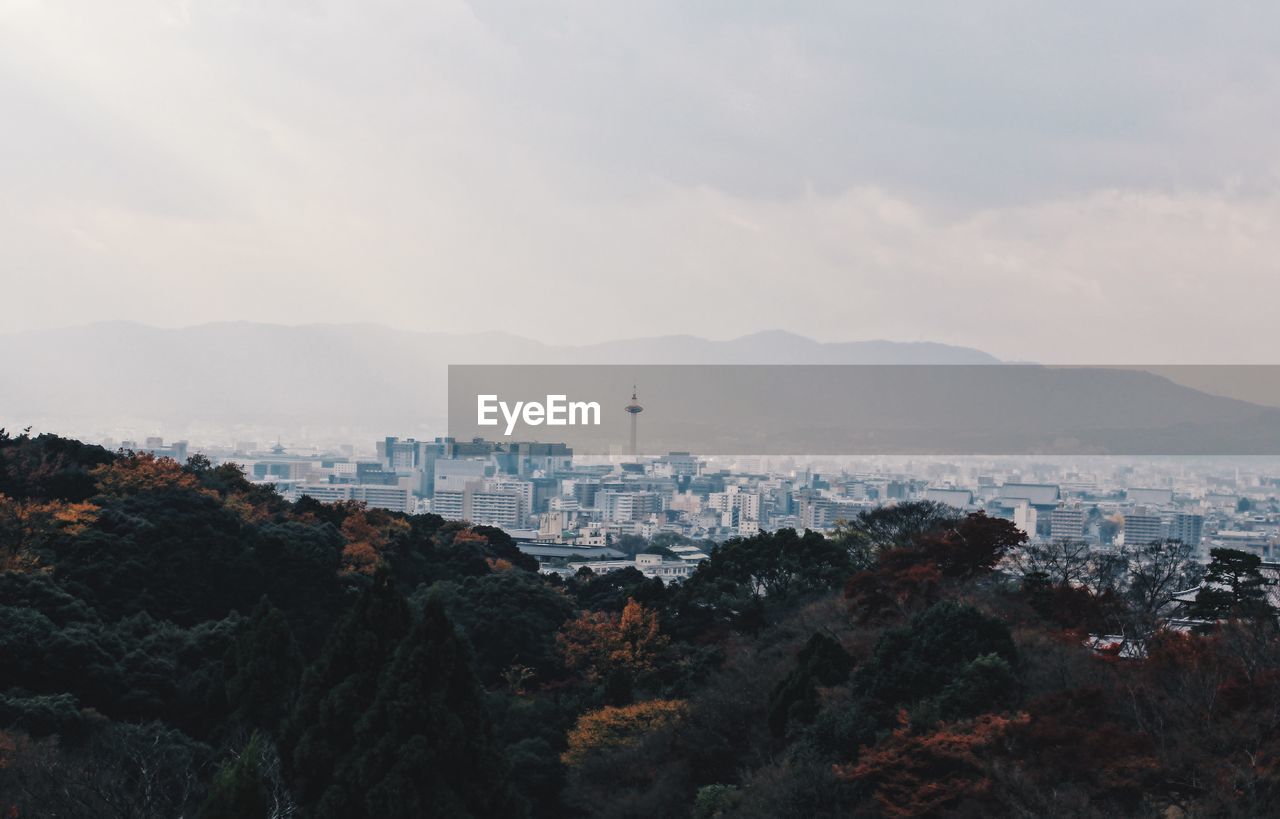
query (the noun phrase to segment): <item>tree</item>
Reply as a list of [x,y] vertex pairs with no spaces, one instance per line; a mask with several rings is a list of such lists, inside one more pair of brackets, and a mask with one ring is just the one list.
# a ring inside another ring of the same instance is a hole
[[1215,548],[1210,551],[1211,561],[1205,572],[1204,584],[1190,608],[1192,616],[1205,619],[1237,618],[1266,620],[1272,618],[1275,610],[1268,601],[1268,588],[1277,582],[1261,573],[1261,558],[1254,554],[1227,548]]
[[380,673],[413,623],[405,598],[397,591],[387,571],[376,572],[372,583],[335,627],[319,659],[304,674],[297,703],[281,734],[280,748],[287,778],[294,788],[300,805],[306,810],[319,804],[334,786],[337,767],[355,743],[355,718],[366,710],[378,691]]
[[589,682],[600,682],[617,671],[633,681],[637,675],[652,669],[667,645],[669,639],[661,634],[657,613],[646,609],[634,600],[629,600],[620,616],[602,612],[585,612],[565,625],[557,638],[566,667],[583,674]]
[[881,812],[887,817],[916,817],[946,815],[964,806],[968,814],[979,815],[990,812],[980,807],[990,801],[992,784],[989,772],[991,749],[1001,742],[1010,729],[1026,721],[1025,715],[1012,717],[989,714],[970,722],[940,725],[932,732],[918,733],[905,726],[898,728],[886,742],[864,749],[857,764],[836,766],[837,776],[847,780],[861,782],[871,787]]
[[833,686],[846,680],[853,666],[853,660],[838,642],[823,633],[815,632],[797,655],[797,667],[778,683],[770,694],[768,719],[771,732],[776,736],[785,736],[788,722],[794,720],[809,722],[817,712],[817,685]]
[[[854,674],[854,690],[881,704],[887,714],[898,705],[910,706],[944,694],[949,685],[967,675],[977,683],[990,676],[988,668],[970,668],[977,661],[989,666],[991,657],[1000,658],[1011,670],[1018,662],[1017,652],[1007,625],[972,608],[948,601],[939,603],[912,618],[909,624],[885,631],[877,642],[872,655]],[[952,688],[946,697],[953,707],[973,699]],[[1013,675],[1001,675],[1005,680],[1004,695],[1012,683]]]
[[371,575],[386,561],[385,553],[394,540],[407,534],[411,525],[402,517],[380,509],[366,509],[362,504],[353,507],[341,524],[340,530],[346,542],[342,555],[343,573]]
[[924,535],[949,526],[957,521],[959,517],[957,510],[950,506],[932,501],[912,501],[891,505],[882,506],[860,513],[854,520],[841,523],[836,529],[832,539],[851,550],[857,551],[869,546],[873,552],[890,548],[902,548],[913,544]]
[[752,537],[731,539],[715,551],[686,583],[692,592],[724,580],[734,584],[744,593],[756,597],[766,597],[780,600],[820,590],[838,587],[852,570],[848,552],[843,546],[811,530],[800,534],[793,529],[780,529],[774,532],[763,532]]
[[557,632],[573,615],[573,604],[565,594],[548,586],[538,575],[521,571],[510,571],[466,579],[461,583],[438,583],[429,588],[428,597],[439,601],[464,633],[473,651],[476,673],[484,684],[492,685],[500,681],[508,670],[515,666],[528,669],[530,675],[522,678],[522,687],[532,679],[547,681],[563,673],[556,641]]
[[272,731],[288,713],[303,670],[303,659],[284,615],[264,597],[242,629],[224,660],[227,699],[232,711],[232,717],[248,726]]
[[665,588],[659,578],[648,579],[638,570],[631,566],[618,570],[596,574],[585,565],[567,585],[579,608],[596,611],[621,612],[629,599],[650,603],[665,595]]
[[148,452],[130,454],[94,468],[91,472],[97,483],[100,494],[107,497],[122,497],[142,493],[171,489],[202,490],[198,477],[170,458],[158,457]]
[[562,762],[571,766],[580,764],[590,756],[603,751],[633,744],[644,734],[677,721],[687,710],[686,704],[679,700],[664,700],[658,699],[618,707],[608,706],[580,716],[568,736],[568,748],[562,756]]
[[267,819],[270,815],[270,793],[261,773],[262,739],[256,732],[245,748],[234,758],[225,762],[214,776],[209,792],[196,815],[197,819]]
[[1024,578],[1041,578],[1044,583],[1051,586],[1076,586],[1084,583],[1088,576],[1092,550],[1087,542],[1079,540],[1056,539],[1049,542],[1027,544],[1009,554],[1009,561],[1014,572]]
[[623,534],[613,543],[613,547],[621,551],[628,556],[633,556],[641,552],[645,551],[649,544],[644,538],[638,535],[630,534]]
[[97,492],[96,483],[91,473],[94,468],[113,462],[117,456],[101,447],[49,434],[42,434],[34,438],[25,432],[15,437],[0,430],[0,493],[18,500],[61,500],[75,503],[88,500]]
[[352,745],[337,768],[335,780],[316,809],[316,817],[387,819],[416,819],[420,817],[491,816],[519,816],[525,808],[510,787],[506,761],[495,745],[480,689],[468,665],[466,653],[441,605],[428,601],[417,623],[396,648],[395,655],[379,676],[375,697],[356,724]]
[[942,576],[936,564],[926,559],[917,551],[907,548],[897,548],[883,551],[872,568],[857,573],[847,580],[844,589],[844,596],[856,621],[862,624],[889,622],[933,605],[939,599]]
[[1168,612],[1175,601],[1175,595],[1197,585],[1203,574],[1203,568],[1196,559],[1196,549],[1178,540],[1155,542],[1129,550],[1127,598],[1136,617],[1149,628]]
[[7,767],[1,768],[3,792],[0,802],[15,802],[18,810],[10,816],[99,817],[129,817],[133,819],[165,819],[193,814],[199,805],[204,788],[202,773],[210,755],[209,748],[158,722],[142,724],[109,723],[101,724],[84,743],[60,743],[56,737],[21,743]]
[[82,533],[97,520],[101,507],[89,502],[71,502],[59,500],[15,499],[0,493],[0,571],[19,571],[35,569],[49,558],[49,549],[59,537],[74,537]]
[[1027,536],[1010,521],[999,518],[991,518],[980,511],[968,515],[958,521],[932,531],[920,534],[914,541],[914,546],[925,553],[938,567],[943,576],[965,578],[991,571],[1011,550],[1027,541]]
[[[871,565],[849,578],[845,583],[844,594],[855,617],[862,623],[882,622],[932,605],[938,598],[944,578],[953,581],[966,579],[991,571],[1010,550],[1025,542],[1027,536],[1008,521],[987,517],[982,511],[959,518],[938,519],[937,527],[913,534],[906,545],[880,547]],[[930,507],[914,514],[923,515]]]

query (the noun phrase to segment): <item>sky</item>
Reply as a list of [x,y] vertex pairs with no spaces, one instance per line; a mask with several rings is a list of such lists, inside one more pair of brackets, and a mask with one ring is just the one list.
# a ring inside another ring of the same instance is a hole
[[975,0],[961,4],[721,1],[491,0],[116,0],[110,3],[0,0],[0,293],[0,332],[116,319],[175,327],[211,321],[378,322],[406,329],[457,332],[500,329],[559,344],[681,332],[719,339],[777,327],[829,342],[877,338],[969,344],[1006,359],[1072,363],[1280,363],[1276,316],[1280,276],[1280,4],[1159,1],[1058,3]]

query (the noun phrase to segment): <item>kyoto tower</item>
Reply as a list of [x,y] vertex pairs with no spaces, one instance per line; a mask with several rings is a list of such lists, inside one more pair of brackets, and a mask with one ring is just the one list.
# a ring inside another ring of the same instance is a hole
[[643,411],[643,407],[638,404],[635,385],[633,385],[633,393],[631,397],[631,403],[625,407],[625,411],[631,415],[630,426],[630,454],[633,458],[637,456],[637,415]]

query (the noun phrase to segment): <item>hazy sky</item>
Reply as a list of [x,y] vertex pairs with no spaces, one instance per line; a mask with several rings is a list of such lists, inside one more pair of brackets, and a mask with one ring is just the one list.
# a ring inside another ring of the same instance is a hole
[[1084,362],[1280,362],[1280,5],[1272,3],[1130,2],[809,3],[562,0],[517,3],[404,0],[127,0],[72,2],[0,1],[0,274],[5,301],[0,330],[54,327],[100,319],[130,319],[171,326],[234,318],[276,322],[369,321],[440,332],[503,329],[558,343],[677,332],[724,338],[775,326],[826,340],[926,339],[977,346],[1005,358]]

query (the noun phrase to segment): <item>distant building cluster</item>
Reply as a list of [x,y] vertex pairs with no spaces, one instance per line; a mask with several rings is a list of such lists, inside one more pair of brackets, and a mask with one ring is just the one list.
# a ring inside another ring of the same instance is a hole
[[[1276,478],[1258,474],[1245,480],[1233,473],[1228,476],[1166,474],[1158,479],[1167,486],[1125,486],[1125,479],[1132,477],[1133,466],[1118,465],[1113,476],[1067,474],[1057,483],[1000,482],[993,476],[978,476],[974,487],[958,488],[948,480],[945,485],[932,485],[923,492],[924,498],[953,506],[962,511],[982,511],[1011,520],[1034,541],[1079,540],[1101,547],[1142,546],[1156,541],[1175,540],[1198,548],[1203,555],[1216,546],[1249,551],[1270,562],[1280,556],[1280,518],[1271,507],[1280,484]],[[1147,466],[1148,478],[1159,472],[1158,467]],[[1223,491],[1224,484],[1230,484],[1235,491]]]
[[[1274,499],[1280,488],[1280,477],[1149,463],[1138,466],[1114,462],[1091,469],[968,459],[889,466],[874,463],[821,470],[793,459],[706,459],[685,451],[659,456],[577,460],[565,444],[387,437],[377,442],[373,456],[357,456],[350,445],[324,454],[293,452],[280,443],[264,449],[249,441],[218,457],[236,462],[254,482],[274,484],[287,499],[309,496],[321,501],[359,501],[371,507],[407,512],[432,512],[448,519],[502,528],[549,569],[570,572],[587,565],[601,573],[631,566],[649,577],[677,580],[685,577],[717,542],[786,527],[824,531],[877,506],[921,499],[1010,520],[1034,541],[1081,540],[1100,549],[1177,539],[1206,553],[1220,545],[1255,553],[1268,562],[1280,558],[1280,519]],[[187,454],[187,443],[148,438],[143,446],[127,440],[120,446],[183,460]],[[664,543],[662,554],[636,553],[648,541]]]

